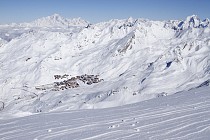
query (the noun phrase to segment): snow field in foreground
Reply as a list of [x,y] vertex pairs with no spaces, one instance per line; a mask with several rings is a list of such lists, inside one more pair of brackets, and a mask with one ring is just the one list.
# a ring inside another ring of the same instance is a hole
[[12,119],[0,120],[0,139],[3,140],[18,140],[16,139],[26,140],[30,139],[37,140],[56,139],[71,140],[137,140],[161,140],[165,139],[170,140],[210,140],[210,93],[209,95],[210,87],[204,87],[202,88],[194,89],[190,91],[187,91],[168,96],[165,96],[134,104],[118,107],[105,109],[85,110],[68,111],[45,113]]

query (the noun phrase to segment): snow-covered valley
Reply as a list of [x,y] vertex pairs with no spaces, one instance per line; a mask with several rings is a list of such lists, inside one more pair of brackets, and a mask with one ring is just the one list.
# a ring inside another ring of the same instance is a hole
[[14,117],[21,115],[28,115],[41,112],[63,111],[79,109],[92,109],[114,107],[124,105],[173,94],[178,92],[185,91],[204,85],[208,85],[210,77],[210,30],[209,19],[202,20],[195,15],[187,17],[185,20],[153,21],[145,19],[134,19],[132,18],[121,20],[114,19],[106,22],[92,24],[80,18],[76,19],[66,19],[56,14],[51,16],[42,18],[29,23],[0,25],[0,100],[1,118]]

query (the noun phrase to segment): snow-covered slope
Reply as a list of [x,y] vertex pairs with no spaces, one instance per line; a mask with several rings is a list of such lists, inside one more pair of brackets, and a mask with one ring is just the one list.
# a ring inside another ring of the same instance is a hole
[[[210,27],[208,19],[202,21],[196,16],[187,17],[185,21],[172,20],[174,21],[153,21],[142,19],[134,19],[132,18],[121,20],[116,19],[91,25],[83,26],[86,22],[80,19],[75,21],[74,26],[69,26],[69,20],[65,19],[58,15],[54,15],[45,18],[39,19],[33,22],[20,25],[4,25],[0,26],[1,33],[0,62],[0,101],[4,103],[2,112],[14,114],[20,111],[33,113],[38,112],[45,112],[59,110],[66,110],[84,108],[103,108],[116,106],[133,103],[161,96],[172,94],[184,90],[188,90],[197,87],[204,82],[210,79]],[[62,79],[56,76],[64,77]]]
[[210,93],[209,95],[210,87],[206,87],[204,88],[195,89],[188,92],[180,93],[164,97],[154,99],[135,104],[112,108],[107,109],[85,110],[73,111],[46,113],[19,118],[3,120],[0,120],[0,139],[5,140],[30,140],[28,139],[37,140],[59,139],[66,140],[123,140],[189,140],[209,140],[210,136]]

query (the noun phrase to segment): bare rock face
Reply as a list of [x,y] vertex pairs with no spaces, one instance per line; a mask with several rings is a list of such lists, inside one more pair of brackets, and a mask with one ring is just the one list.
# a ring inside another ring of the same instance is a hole
[[4,102],[0,101],[0,110],[1,112],[4,108]]

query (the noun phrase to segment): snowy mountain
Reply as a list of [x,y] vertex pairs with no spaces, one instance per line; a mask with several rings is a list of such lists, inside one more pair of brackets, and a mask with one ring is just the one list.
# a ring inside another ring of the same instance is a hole
[[187,18],[185,21],[179,23],[178,27],[182,28],[180,29],[196,28],[201,28],[199,27],[203,28],[207,27],[209,24],[209,19],[205,19],[204,21],[201,21],[198,16],[194,15],[188,17]]
[[68,19],[64,18],[57,14],[54,14],[54,15],[46,17],[41,18],[34,21],[30,23],[26,23],[20,24],[21,26],[34,27],[60,27],[69,28],[71,26],[87,26],[89,23],[86,21],[80,18],[70,19]]
[[91,24],[79,18],[70,20],[56,14],[51,16],[39,19],[29,23],[23,23],[19,25],[0,25],[0,99],[2,112],[8,114],[13,114],[23,112],[30,113],[79,109],[105,108],[134,103],[149,99],[173,94],[185,90],[189,90],[198,87],[210,79],[210,27],[208,19],[202,20],[195,16],[190,16],[182,21],[177,20],[163,21],[153,21],[145,19],[135,19],[131,18],[122,20],[114,19],[107,22],[103,22],[95,24]]
[[13,23],[4,25],[0,25],[0,26],[13,27],[31,27],[29,28],[33,27],[34,29],[34,27],[51,28],[69,28],[73,26],[74,27],[78,27],[82,26],[85,27],[89,25],[90,23],[87,21],[86,21],[79,17],[80,18],[75,18],[71,19],[65,18],[61,16],[58,14],[53,14],[53,15],[41,18],[36,20],[29,23],[23,23],[17,24],[19,23]]

